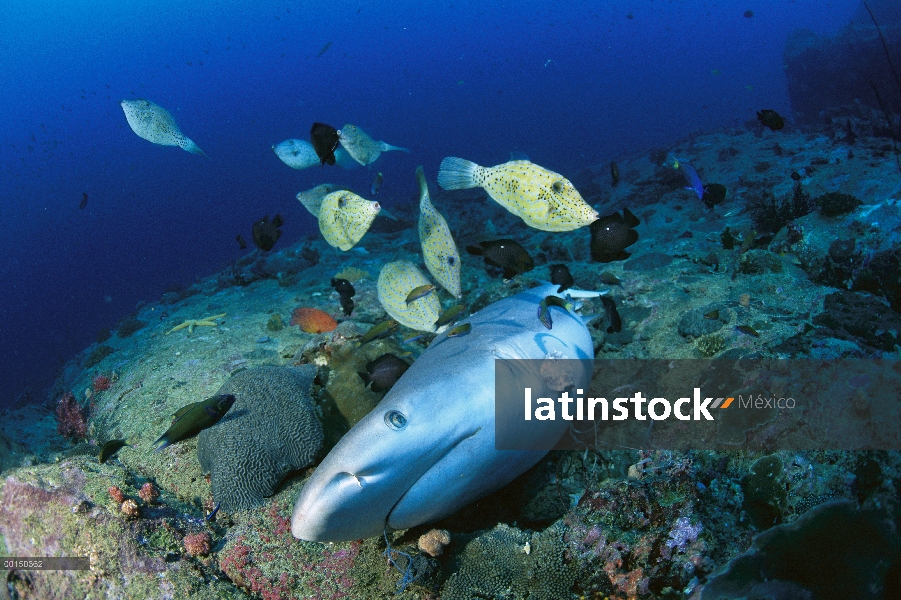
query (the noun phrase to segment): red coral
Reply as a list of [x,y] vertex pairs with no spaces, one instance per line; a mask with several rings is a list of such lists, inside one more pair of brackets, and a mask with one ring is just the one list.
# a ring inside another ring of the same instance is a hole
[[139,496],[146,504],[155,504],[160,495],[159,491],[154,484],[150,482],[145,482],[139,492]]
[[189,555],[196,556],[204,556],[210,553],[212,546],[212,540],[210,535],[205,532],[201,532],[187,535],[183,538],[183,544],[186,551]]
[[96,375],[93,379],[92,384],[93,392],[95,393],[106,390],[110,388],[112,384],[110,377],[103,375]]
[[118,504],[122,504],[125,500],[125,496],[123,492],[119,487],[115,486],[108,487],[108,492],[111,498]]
[[85,412],[78,403],[72,392],[66,392],[59,398],[55,412],[58,423],[58,433],[62,436],[69,439],[85,438],[87,431],[87,418]]
[[311,333],[318,333],[329,332],[333,330],[337,327],[337,322],[329,315],[320,309],[301,307],[293,310],[290,325],[299,325],[304,332]]

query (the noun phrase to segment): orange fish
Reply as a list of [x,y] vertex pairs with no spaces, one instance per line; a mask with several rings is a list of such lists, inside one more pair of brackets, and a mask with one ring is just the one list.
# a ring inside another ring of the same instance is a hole
[[299,325],[302,331],[309,333],[321,333],[333,331],[337,326],[336,320],[323,311],[315,308],[300,307],[293,310],[290,325]]

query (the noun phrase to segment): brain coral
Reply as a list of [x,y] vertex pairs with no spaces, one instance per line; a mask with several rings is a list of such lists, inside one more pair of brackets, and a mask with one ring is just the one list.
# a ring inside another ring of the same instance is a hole
[[320,309],[301,307],[293,310],[290,325],[299,325],[304,332],[317,334],[334,330],[337,326],[335,319]]
[[226,417],[215,426],[201,432],[198,437],[198,459],[204,472],[210,472],[213,497],[227,512],[255,507],[273,493],[286,474],[309,464],[321,447],[323,440],[323,429],[314,411],[310,390],[317,369],[312,364],[298,367],[258,367],[238,372],[221,387],[217,394],[234,394],[236,401]]

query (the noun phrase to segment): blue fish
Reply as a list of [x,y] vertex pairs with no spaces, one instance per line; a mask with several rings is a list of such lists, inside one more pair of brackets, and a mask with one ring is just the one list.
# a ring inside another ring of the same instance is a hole
[[686,181],[689,185],[684,188],[693,191],[697,194],[698,198],[702,199],[704,195],[704,186],[696,171],[692,166],[673,157],[673,168],[681,171]]

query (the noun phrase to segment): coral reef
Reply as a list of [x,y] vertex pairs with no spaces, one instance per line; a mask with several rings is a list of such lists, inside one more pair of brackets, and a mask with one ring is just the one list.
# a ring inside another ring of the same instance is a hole
[[65,438],[72,440],[81,439],[85,437],[87,432],[87,411],[78,402],[72,392],[66,392],[58,399],[55,411],[56,419],[58,423],[57,428],[58,433]]
[[464,549],[454,557],[454,572],[443,587],[441,596],[442,600],[469,599],[475,597],[523,599],[538,600],[542,599],[555,600],[567,596],[575,580],[575,570],[573,565],[565,560],[564,525],[558,522],[542,532],[530,535],[517,529],[501,524],[467,542],[460,542]]
[[138,493],[139,497],[147,504],[156,504],[160,496],[159,490],[157,488],[152,482],[145,482]]
[[418,548],[423,552],[433,557],[439,556],[443,553],[444,547],[451,543],[450,533],[446,530],[440,529],[433,529],[419,537],[417,544]]
[[191,556],[205,556],[210,553],[212,546],[212,539],[208,532],[198,532],[200,533],[188,534],[183,539],[184,550]]
[[234,394],[236,401],[226,418],[214,427],[202,431],[198,436],[197,457],[202,469],[210,473],[213,496],[227,512],[259,506],[275,489],[289,471],[306,466],[315,456],[323,443],[323,430],[314,410],[310,392],[317,369],[312,364],[299,367],[259,367],[238,372],[221,387],[217,394]]

